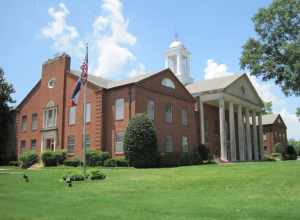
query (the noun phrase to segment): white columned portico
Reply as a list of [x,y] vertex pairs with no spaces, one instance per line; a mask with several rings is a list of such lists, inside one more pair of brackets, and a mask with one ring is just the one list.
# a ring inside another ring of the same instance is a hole
[[254,154],[254,158],[255,160],[259,160],[258,149],[257,131],[256,118],[256,111],[254,110],[252,110],[252,121],[253,137],[253,144]]
[[229,116],[230,132],[230,154],[231,156],[230,160],[232,161],[236,161],[236,141],[235,130],[234,113],[234,106],[233,102],[230,102],[229,105]]
[[201,131],[201,143],[204,144],[205,144],[205,135],[204,120],[204,110],[203,103],[199,98],[199,105],[200,115]]
[[264,148],[263,137],[263,133],[262,118],[262,114],[260,111],[258,114],[259,133],[259,137],[260,149],[260,159],[263,160],[264,158]]
[[239,145],[239,158],[242,162],[243,161],[246,159],[245,156],[245,140],[244,127],[244,123],[242,109],[242,105],[238,105],[238,129]]
[[219,99],[219,112],[220,130],[220,136],[221,154],[221,160],[227,161],[228,160],[227,153],[226,139],[225,126],[225,104],[224,99]]
[[246,136],[247,146],[246,144],[247,148],[247,160],[252,160],[252,147],[251,138],[250,123],[249,114],[249,110],[247,107],[245,111],[246,123]]

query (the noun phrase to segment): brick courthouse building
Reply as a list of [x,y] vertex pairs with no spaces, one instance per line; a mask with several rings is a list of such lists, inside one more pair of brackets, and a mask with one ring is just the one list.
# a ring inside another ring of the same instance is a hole
[[[139,76],[120,81],[113,81],[99,77],[89,75],[87,87],[87,133],[86,137],[87,147],[104,151],[108,151],[113,155],[123,155],[123,138],[129,120],[137,114],[146,112],[155,124],[160,152],[194,152],[200,143],[206,144],[212,154],[225,160],[256,160],[261,159],[263,154],[262,101],[246,75],[236,75],[193,83],[190,73],[190,54],[180,41],[176,40],[171,43],[165,55],[165,63],[166,69],[153,73]],[[81,91],[77,107],[72,107],[70,100],[73,90],[80,73],[71,69],[71,59],[66,53],[45,62],[42,67],[41,78],[16,109],[16,133],[18,154],[26,149],[36,150],[39,154],[46,150],[65,149],[69,155],[81,155],[82,151],[83,97]],[[250,126],[250,118],[254,126]]]

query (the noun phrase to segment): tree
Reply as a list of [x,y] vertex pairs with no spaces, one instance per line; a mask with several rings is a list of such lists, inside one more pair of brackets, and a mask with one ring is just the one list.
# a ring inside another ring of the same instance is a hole
[[0,136],[0,163],[2,163],[5,161],[7,154],[7,139],[9,135],[9,123],[11,123],[11,117],[10,112],[11,108],[10,104],[14,103],[14,101],[11,95],[15,92],[14,88],[13,88],[12,84],[8,83],[5,78],[4,76],[4,72],[1,67],[0,70],[0,125],[1,129]]
[[144,168],[153,167],[157,166],[158,158],[158,149],[156,133],[153,123],[146,115],[147,114],[143,114],[137,116],[130,120],[127,128],[125,133],[124,144],[126,158],[128,159],[129,164],[135,167],[140,168]]
[[264,107],[262,113],[262,114],[266,115],[267,114],[272,114],[273,113],[272,110],[272,101],[268,102],[264,102]]
[[259,10],[252,19],[254,23],[256,32],[258,36],[257,38],[251,38],[245,43],[240,61],[241,68],[250,70],[250,75],[261,76],[264,81],[272,79],[280,86],[286,95],[300,95],[300,0],[273,0],[270,6],[260,9]]
[[295,149],[298,155],[300,155],[300,141],[298,141],[294,139],[289,139],[288,144],[293,146]]
[[300,122],[300,108],[298,108],[297,107],[296,114],[299,119]]

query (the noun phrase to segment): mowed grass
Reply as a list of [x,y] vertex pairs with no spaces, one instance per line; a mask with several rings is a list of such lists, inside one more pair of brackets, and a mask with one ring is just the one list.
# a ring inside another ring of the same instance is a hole
[[[82,220],[97,219],[171,219],[256,219],[300,219],[300,161],[295,161],[283,162],[238,163],[223,165],[208,165],[158,169],[143,169],[125,168],[103,169],[108,178],[103,181],[91,181],[74,183],[73,187],[69,188],[60,180],[63,175],[74,168],[46,168],[38,170],[23,170],[9,167],[7,171],[0,171],[0,219],[7,220],[59,220],[78,219]],[[30,183],[25,183],[21,176],[25,172],[30,178]]]

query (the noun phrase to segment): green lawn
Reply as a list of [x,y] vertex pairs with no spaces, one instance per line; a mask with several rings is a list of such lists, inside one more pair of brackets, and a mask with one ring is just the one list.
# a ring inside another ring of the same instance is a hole
[[[157,219],[249,219],[300,219],[300,161],[291,161],[289,162],[276,162],[242,163],[222,165],[208,165],[158,169],[138,169],[128,168],[103,169],[108,178],[103,181],[85,182],[75,183],[72,188],[68,188],[60,180],[61,176],[72,169],[61,167],[26,171],[14,168],[0,167],[8,170],[0,172],[0,219],[7,220],[17,219],[32,220],[39,219],[60,220],[77,219],[83,220],[94,219],[140,219],[144,220]],[[25,183],[21,177],[24,172],[30,177],[30,183]]]

